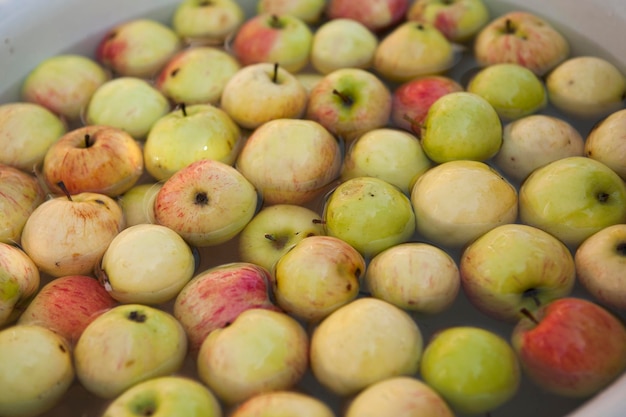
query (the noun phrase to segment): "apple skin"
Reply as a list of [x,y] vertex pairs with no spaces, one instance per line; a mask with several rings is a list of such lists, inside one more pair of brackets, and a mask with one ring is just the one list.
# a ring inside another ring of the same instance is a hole
[[102,413],[102,417],[136,417],[148,415],[155,417],[172,417],[178,415],[183,415],[187,417],[222,417],[223,413],[221,406],[213,393],[203,384],[189,378],[175,375],[152,378],[132,386],[110,402]]
[[238,234],[252,218],[256,212],[258,201],[257,190],[241,173],[231,166],[215,160],[201,159],[182,168],[165,181],[155,197],[154,208],[156,223],[170,228],[177,232],[192,246],[200,247],[211,246],[226,242]]
[[103,194],[86,192],[67,197],[58,197],[47,200],[36,208],[29,217],[22,232],[21,244],[24,250],[43,273],[56,277],[67,275],[90,275],[111,241],[126,226],[122,209],[115,200]]
[[516,323],[521,317],[520,311],[524,308],[530,310],[556,299],[570,295],[576,281],[576,270],[572,253],[561,241],[541,229],[521,224],[505,224],[497,227],[487,232],[468,245],[462,253],[459,265],[463,290],[468,299],[476,308],[492,318],[512,323]]
[[392,27],[397,24],[404,18],[409,6],[409,0],[367,0],[359,2],[359,7],[354,7],[354,3],[349,0],[330,0],[327,4],[325,9],[326,15],[329,19],[346,18],[357,21],[364,25],[369,29],[375,32],[379,32]]
[[595,126],[589,133],[586,138],[584,145],[584,153],[586,156],[601,162],[613,169],[626,182],[626,108],[612,113]]
[[269,392],[257,394],[235,407],[230,417],[248,417],[271,416],[280,416],[319,417],[335,417],[333,411],[322,401],[310,395],[296,391],[286,390],[278,390]]
[[29,216],[39,205],[43,203],[46,197],[46,193],[36,177],[11,166],[0,164],[0,243],[16,244],[20,243],[23,228]]
[[202,343],[197,360],[197,371],[200,379],[225,403],[231,405],[242,402],[260,393],[293,388],[303,378],[308,366],[309,338],[306,331],[297,320],[282,312],[256,308],[246,310],[237,316],[230,326],[212,331]]
[[454,414],[443,398],[435,391],[426,384],[416,378],[408,376],[398,376],[382,380],[369,386],[355,396],[348,406],[344,417],[454,417]]
[[32,325],[19,325],[0,330],[0,384],[3,388],[0,392],[0,414],[4,416],[14,416],[33,417],[44,414],[60,402],[74,380],[75,374],[70,347],[62,337],[43,327]]
[[357,299],[341,307],[332,313],[314,329],[310,342],[310,363],[311,369],[318,382],[334,394],[343,395],[352,395],[377,382],[394,376],[413,375],[418,371],[423,345],[422,333],[416,323],[408,313],[382,300],[369,297]]
[[65,339],[72,348],[74,347],[85,328],[98,316],[108,310],[118,305],[117,301],[111,297],[94,277],[83,275],[68,275],[51,280],[42,287],[19,317],[17,324],[22,325],[37,325],[45,327],[53,331]]
[[100,64],[89,57],[71,54],[62,54],[53,56],[42,61],[28,74],[21,87],[21,97],[23,101],[40,104],[66,120],[73,121],[79,120],[86,105],[97,88],[110,79],[110,75]]
[[187,334],[190,352],[196,354],[207,335],[216,329],[225,327],[232,323],[241,312],[253,308],[263,308],[273,310],[279,310],[270,299],[270,274],[266,269],[254,264],[242,262],[236,262],[217,266],[198,273],[184,286],[175,299],[173,313],[177,320],[181,323]]
[[155,223],[154,208],[154,200],[158,192],[162,186],[164,182],[149,182],[135,185],[117,198],[123,211],[123,215],[125,219],[126,227],[138,224],[148,224]]
[[213,0],[208,3],[203,0],[182,0],[176,8],[172,17],[171,24],[172,28],[186,43],[195,44],[222,44],[243,22],[245,18],[245,14],[239,3],[233,0]]
[[626,223],[626,184],[617,174],[601,162],[582,156],[575,156],[557,160],[534,171],[522,184],[519,191],[519,212],[521,222],[544,230],[552,234],[569,246],[574,248],[581,244],[583,240],[605,227],[615,224]]
[[139,18],[126,21],[110,29],[102,38],[98,44],[95,52],[97,61],[117,75],[144,78],[153,77],[169,59],[183,47],[182,41],[174,31],[169,26],[152,19]]
[[626,269],[626,224],[617,224],[612,226],[608,226],[595,233],[583,241],[576,251],[574,257],[578,282],[600,303],[611,308],[622,310],[626,309]]
[[455,412],[472,415],[488,413],[510,400],[518,391],[521,378],[520,365],[513,348],[505,339],[489,330],[471,326],[456,326],[444,329],[434,334],[424,350],[420,370],[423,381],[443,397]]
[[320,22],[324,13],[324,9],[326,6],[326,0],[259,0],[257,3],[256,10],[258,14],[262,14],[266,13],[273,14],[289,14],[298,18],[310,25],[314,25]]
[[241,232],[239,236],[238,251],[241,260],[259,265],[269,271],[273,270],[276,262],[288,251],[301,240],[307,237],[325,235],[320,214],[306,207],[290,204],[277,204],[262,208],[251,220]]
[[529,69],[539,76],[543,76],[562,62],[569,56],[570,48],[567,39],[547,21],[532,13],[521,11],[511,11],[493,19],[479,31],[475,38],[473,47],[475,57],[478,63],[483,66],[499,63],[516,63]]
[[357,250],[342,240],[331,236],[312,236],[303,239],[281,257],[275,265],[270,278],[276,303],[282,310],[299,319],[309,322],[318,322],[342,306],[347,304],[354,300],[359,294],[360,283],[366,268],[365,260]]
[[35,167],[42,162],[49,147],[67,132],[67,125],[62,119],[44,107],[33,103],[15,102],[0,105],[0,145],[3,151],[0,155],[0,163],[14,167],[27,172],[33,171]]
[[537,323],[528,317],[522,318],[514,328],[511,337],[511,342],[516,351],[525,374],[536,384],[548,392],[567,397],[582,398],[589,397],[598,392],[619,376],[626,368],[626,329],[622,321],[612,315],[609,311],[595,303],[581,298],[567,297],[552,302],[533,312],[532,316]]
[[83,192],[88,192],[104,194],[110,197],[116,197],[122,194],[136,184],[144,171],[144,159],[142,149],[137,141],[128,133],[120,129],[102,125],[79,127],[69,131],[50,147],[45,156],[43,163],[42,173],[49,190],[56,195],[64,192],[58,185],[59,181],[63,183],[70,194],[77,194]]
[[87,391],[103,399],[113,399],[132,386],[138,383],[154,377],[169,375],[180,371],[187,352],[187,341],[184,329],[174,317],[165,311],[139,304],[125,304],[114,307],[100,315],[86,327],[77,342],[73,352],[77,379]]
[[16,321],[31,302],[32,298],[39,290],[41,279],[39,271],[33,261],[19,248],[0,241],[0,329]]

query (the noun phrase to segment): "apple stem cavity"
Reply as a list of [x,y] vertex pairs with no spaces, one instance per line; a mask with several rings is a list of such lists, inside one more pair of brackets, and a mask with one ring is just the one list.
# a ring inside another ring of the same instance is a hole
[[138,323],[142,323],[146,321],[147,320],[147,316],[143,313],[140,312],[136,310],[132,310],[128,315],[129,320],[134,321]]
[[601,203],[605,203],[609,200],[610,194],[603,192],[601,192],[597,194],[597,200]]
[[333,89],[332,93],[340,98],[343,104],[348,107],[353,105],[354,102],[351,97],[335,89]]
[[276,14],[272,14],[270,18],[270,20],[269,24],[271,28],[276,29],[283,29],[284,26],[282,22],[278,16]]
[[65,185],[63,181],[58,181],[56,184],[61,190],[65,195],[69,201],[73,201],[71,197],[71,195],[69,191]]
[[526,308],[522,308],[520,311],[520,313],[536,324],[539,324],[539,322],[535,316],[527,309]]
[[194,204],[199,205],[207,205],[209,200],[206,192],[198,192],[197,194],[196,192]]
[[616,249],[617,254],[621,256],[626,257],[626,241],[625,241],[617,244]]

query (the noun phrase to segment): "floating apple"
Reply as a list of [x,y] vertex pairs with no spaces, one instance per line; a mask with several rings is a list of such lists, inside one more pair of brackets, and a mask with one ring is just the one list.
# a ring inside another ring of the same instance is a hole
[[604,119],[591,130],[587,136],[584,145],[584,154],[589,157],[603,163],[620,175],[620,177],[626,181],[626,109],[622,109],[614,112]]
[[323,16],[326,3],[324,0],[261,0],[257,2],[257,13],[262,14],[266,13],[273,14],[289,14],[297,17],[301,19],[306,23],[311,25],[319,23]]
[[330,0],[326,6],[325,12],[329,19],[348,18],[359,22],[374,32],[378,32],[392,27],[400,22],[404,17],[409,6],[409,0],[367,0],[359,2],[359,6],[355,7],[354,3],[349,0]]
[[279,415],[284,414],[302,417],[335,417],[335,415],[328,405],[319,399],[307,394],[290,390],[278,390],[269,392],[257,394],[237,406],[230,417],[254,417],[260,415]]
[[19,248],[0,241],[0,329],[12,323],[22,314],[24,310],[31,302],[32,298],[39,290],[41,280],[39,271],[33,261]]
[[234,0],[183,0],[176,7],[171,22],[172,29],[183,39],[188,43],[198,43],[221,44],[242,24],[245,18],[244,11],[239,3]]
[[118,201],[122,209],[125,220],[126,227],[138,224],[146,224],[155,223],[154,210],[154,200],[163,183],[161,182],[149,182],[145,183],[137,184],[118,197]]

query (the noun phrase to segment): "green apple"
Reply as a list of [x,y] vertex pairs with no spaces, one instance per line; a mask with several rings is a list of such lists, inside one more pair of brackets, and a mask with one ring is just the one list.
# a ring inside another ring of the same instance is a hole
[[468,245],[463,252],[459,264],[463,289],[470,302],[482,312],[494,318],[513,323],[521,319],[521,309],[532,310],[555,299],[567,296],[571,293],[576,281],[576,270],[572,253],[560,240],[538,228],[520,224],[505,224],[497,227],[487,232]]
[[189,43],[204,43],[220,45],[224,43],[229,36],[233,34],[238,27],[242,24],[245,18],[245,13],[238,1],[232,0],[212,0],[208,2],[205,0],[182,0],[176,7],[173,14],[171,22],[172,29],[183,39]]
[[310,417],[335,417],[335,415],[328,405],[321,400],[308,394],[300,392],[288,390],[277,390],[269,392],[257,394],[237,406],[230,415],[230,417],[254,417],[287,416]]
[[12,323],[19,317],[35,295],[39,290],[41,280],[39,270],[33,261],[28,257],[24,251],[17,247],[6,243],[0,242],[0,328]]
[[455,54],[451,43],[433,24],[424,22],[412,22],[408,21],[401,24],[395,28],[381,40],[374,56],[373,67],[384,79],[396,82],[405,82],[417,77],[442,73],[454,65]]
[[32,417],[43,414],[60,402],[74,380],[75,374],[70,347],[63,338],[52,331],[43,327],[34,325],[21,325],[9,327],[0,331],[0,405],[0,415]]
[[458,160],[443,163],[428,170],[418,178],[411,192],[411,199],[416,219],[416,227],[419,234],[427,240],[443,246],[460,248],[467,244],[498,225],[516,222],[518,211],[518,195],[515,187],[484,162]]
[[154,377],[170,375],[180,370],[187,353],[187,338],[182,325],[166,311],[139,304],[125,304],[111,308],[92,321],[84,330],[75,346],[73,353],[77,379],[86,390],[100,398],[113,399],[135,384]]
[[611,308],[622,310],[626,309],[626,276],[623,272],[626,268],[626,224],[617,224],[612,226],[608,226],[595,233],[583,241],[576,251],[574,257],[578,282],[599,302]]
[[244,140],[240,128],[226,112],[218,107],[208,104],[196,104],[189,106],[184,106],[161,117],[152,126],[145,140],[143,151],[146,169],[153,178],[159,181],[168,179],[176,172],[190,164],[201,159],[213,159],[232,166]]
[[581,56],[567,59],[551,71],[546,78],[546,85],[550,102],[567,115],[582,118],[595,119],[609,114],[622,108],[626,89],[626,78],[614,64],[607,60],[592,56]]
[[67,130],[65,122],[59,117],[44,107],[35,103],[14,102],[0,105],[0,146],[2,150],[0,157],[0,164],[8,165],[29,172],[42,162],[49,147],[59,139]]
[[520,368],[515,352],[506,340],[491,331],[478,327],[464,326],[448,327],[436,333],[428,343],[424,350],[420,370],[421,375],[425,382],[442,396],[456,412],[473,415],[487,413],[496,409],[511,399],[518,391],[521,378]]
[[96,269],[96,274],[111,296],[122,303],[138,303],[150,305],[161,304],[173,299],[194,275],[196,262],[192,250],[179,234],[167,227],[155,224],[138,224],[124,229],[111,241]]
[[417,324],[407,312],[385,301],[369,297],[357,299],[333,312],[315,328],[311,337],[310,350],[310,365],[316,380],[334,394],[345,395],[355,394],[368,386],[391,377],[414,374],[418,371],[423,345],[422,334]]
[[187,377],[173,375],[152,378],[132,386],[110,402],[102,414],[102,417],[142,417],[146,416],[159,417],[174,417],[183,415],[187,417],[221,417],[223,413],[220,405],[214,394],[205,385]]
[[161,182],[149,182],[135,185],[117,198],[123,211],[124,217],[126,221],[126,227],[138,224],[146,224],[155,223],[154,210],[154,200],[163,183]]
[[547,93],[542,80],[526,67],[512,63],[502,63],[490,65],[478,71],[472,78],[467,87],[467,91],[481,96],[491,104],[501,118],[512,120],[535,113],[541,110],[547,105],[548,99]]
[[251,220],[240,233],[238,242],[238,252],[242,261],[254,263],[263,267],[269,271],[273,270],[277,260],[293,247],[301,240],[307,237],[324,235],[324,230],[320,215],[311,209],[301,206],[290,204],[277,204],[262,208]]
[[626,181],[626,109],[622,109],[614,112],[593,127],[587,136],[584,145],[584,154],[589,157],[605,164],[617,173],[622,179]]
[[447,310],[455,300],[460,288],[460,279],[459,270],[455,260],[449,254],[439,247],[427,243],[417,242],[411,242],[393,246],[378,254],[370,261],[365,274],[365,286],[373,296],[389,302],[403,309],[425,314],[436,314]]
[[375,34],[362,24],[355,20],[338,18],[328,21],[322,24],[314,33],[310,58],[313,68],[324,75],[341,68],[355,68],[368,69],[372,66],[374,57],[379,41]]
[[319,23],[323,16],[326,2],[323,0],[259,0],[257,3],[257,13],[261,14],[266,13],[282,15],[280,14],[289,14],[298,17],[306,23],[312,25]]
[[500,149],[502,142],[502,124],[497,112],[487,100],[476,94],[464,91],[447,93],[437,99],[430,107],[421,128],[421,141],[424,151],[429,158],[437,163],[441,163],[456,160],[464,160],[485,161],[494,156]]
[[339,177],[342,161],[342,153],[340,145],[333,135],[319,123],[309,120],[281,118],[267,122],[255,130],[247,139],[237,158],[236,167],[258,190],[265,204],[305,204],[319,196]]
[[454,414],[446,402],[437,392],[422,381],[410,376],[398,376],[384,379],[369,386],[355,396],[347,407],[345,417],[454,417]]
[[519,212],[521,222],[544,230],[552,234],[571,247],[576,247],[589,236],[607,226],[626,222],[626,185],[619,175],[602,163],[593,159],[581,156],[576,156],[557,160],[534,171],[524,182],[519,191]]
[[415,231],[415,217],[410,200],[399,188],[383,180],[372,177],[357,177],[345,181],[332,191],[325,204],[323,216],[326,234],[342,239],[355,248],[365,257],[369,258],[394,245],[408,241],[413,235]]
[[403,130],[388,128],[378,128],[365,133],[354,141],[349,147],[344,158],[341,173],[341,180],[346,180],[359,177],[376,177],[396,186],[404,193],[408,195],[414,183],[420,175],[432,167],[433,163],[426,155],[418,138],[414,135]]
[[331,236],[312,236],[301,240],[291,249],[282,256],[275,265],[271,279],[274,297],[278,306],[288,313],[300,319],[310,322],[318,322],[340,307],[349,303],[359,295],[360,281],[365,271],[366,262],[357,250],[342,240]]
[[230,326],[212,331],[203,341],[197,359],[197,369],[199,377],[221,400],[230,405],[244,401],[259,393],[292,388],[300,381],[307,369],[309,338],[305,330],[295,319],[284,313],[265,309],[250,309],[241,313]]

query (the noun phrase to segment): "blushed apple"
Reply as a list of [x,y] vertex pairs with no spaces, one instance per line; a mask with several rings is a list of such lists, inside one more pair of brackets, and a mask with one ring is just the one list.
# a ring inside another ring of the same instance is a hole
[[171,22],[172,29],[185,41],[193,44],[198,43],[221,44],[244,22],[245,14],[241,6],[237,1],[231,0],[183,0],[176,7],[173,14]]
[[257,2],[256,11],[261,14],[267,13],[272,14],[289,14],[298,17],[306,23],[312,25],[319,23],[323,16],[326,4],[325,0],[261,0]]
[[6,243],[0,242],[0,329],[15,322],[29,304],[34,296],[39,290],[41,279],[39,271],[33,261],[28,257],[24,251],[17,247]]
[[235,407],[230,417],[253,417],[261,415],[279,415],[284,414],[302,417],[335,417],[334,413],[329,406],[319,399],[308,394],[291,390],[278,390],[274,391],[257,394]]
[[598,123],[594,127],[587,135],[584,145],[584,153],[586,156],[599,161],[605,164],[618,174],[622,179],[626,181],[626,109],[622,109],[614,112]]
[[359,22],[374,32],[379,32],[392,27],[399,23],[404,18],[409,6],[409,0],[370,0],[360,1],[358,8],[349,0],[330,0],[327,4],[325,9],[326,15],[329,19],[348,18]]
[[163,183],[161,182],[148,182],[135,185],[118,197],[118,201],[122,209],[125,220],[126,227],[138,224],[148,224],[155,223],[154,208],[154,200]]

